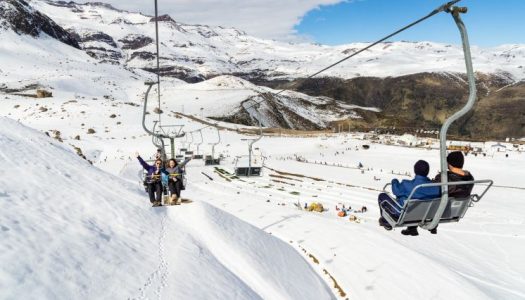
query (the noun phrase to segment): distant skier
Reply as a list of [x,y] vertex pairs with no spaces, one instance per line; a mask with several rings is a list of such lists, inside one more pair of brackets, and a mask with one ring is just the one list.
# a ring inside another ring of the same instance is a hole
[[[383,207],[387,212],[389,214],[396,217],[400,214],[393,208],[399,208],[403,206],[405,201],[416,186],[426,183],[431,183],[431,180],[427,176],[429,172],[429,163],[423,160],[418,160],[414,166],[415,179],[409,180],[403,180],[400,182],[396,179],[392,179],[392,191],[396,198],[395,200],[385,193],[380,193],[378,197],[378,203],[380,208]],[[436,198],[440,196],[440,188],[436,186],[437,187],[425,187],[417,189],[411,198],[420,200]],[[392,228],[390,224],[384,219],[381,208],[380,210],[381,216],[379,219],[379,224],[387,230],[391,230]],[[411,235],[413,236],[418,235],[417,228],[410,227],[400,232],[404,235]]]
[[176,204],[178,199],[180,199],[181,191],[184,188],[183,183],[183,178],[184,168],[187,163],[192,159],[188,157],[183,163],[178,164],[176,160],[172,158],[168,161],[168,166],[165,170],[169,175],[168,186],[171,194],[170,201],[171,203]]
[[161,199],[163,190],[161,178],[161,174],[165,174],[167,177],[168,173],[162,167],[162,159],[156,159],[154,165],[149,165],[140,157],[139,153],[136,153],[136,156],[142,166],[147,172],[146,179],[147,189],[150,201],[153,206],[161,206]]

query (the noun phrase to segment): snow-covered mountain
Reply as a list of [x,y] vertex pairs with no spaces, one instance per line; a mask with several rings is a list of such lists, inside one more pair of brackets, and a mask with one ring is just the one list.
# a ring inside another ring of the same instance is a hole
[[79,48],[77,41],[66,31],[47,16],[41,13],[23,1],[11,0],[5,0],[0,3],[0,29],[11,29],[20,34],[26,34],[35,37],[40,36],[41,32],[76,48]]
[[[363,43],[356,43],[332,47],[312,44],[294,44],[261,39],[253,37],[233,28],[214,27],[203,25],[191,25],[178,22],[167,15],[159,16],[160,46],[162,74],[183,79],[189,82],[200,81],[217,75],[232,74],[251,79],[287,79],[307,76],[367,45]],[[87,53],[100,61],[153,71],[155,69],[154,18],[143,14],[123,11],[102,3],[79,4],[72,2],[41,0],[31,0],[31,5],[51,18],[71,33],[76,35],[81,46]],[[463,52],[460,46],[426,42],[392,42],[379,45],[347,62],[327,71],[324,75],[345,78],[350,78],[362,76],[374,76],[378,77],[395,76],[424,72],[464,72]],[[504,45],[492,48],[472,47],[476,71],[487,73],[509,73],[516,79],[525,78],[525,45]]]
[[[431,43],[387,43],[358,57],[356,61],[336,67],[327,74],[342,77],[331,79],[320,78],[305,82],[298,80],[292,88],[303,93],[286,92],[276,95],[277,90],[257,86],[252,83],[277,87],[290,87],[275,79],[303,77],[364,45],[360,44],[332,47],[307,44],[291,44],[254,38],[234,29],[177,23],[168,16],[161,16],[162,51],[161,67],[165,82],[162,86],[164,96],[174,105],[170,110],[204,114],[218,120],[257,126],[257,114],[245,110],[244,104],[266,98],[260,110],[262,124],[266,126],[299,129],[317,129],[334,128],[334,123],[342,121],[353,128],[398,127],[436,128],[446,115],[440,99],[447,99],[447,111],[457,109],[468,90],[461,75],[452,71],[463,71],[462,51],[454,46]],[[150,16],[123,11],[102,3],[81,4],[38,0],[28,3],[17,0],[2,1],[2,44],[0,48],[0,78],[5,79],[0,84],[0,91],[10,95],[26,93],[40,87],[51,89],[56,93],[67,94],[70,99],[119,99],[121,103],[142,101],[144,87],[141,82],[152,78],[155,64],[154,23]],[[513,85],[523,74],[524,47],[517,45],[488,49],[474,48],[475,68],[491,74],[478,74],[480,98],[498,93],[485,108],[491,111],[502,103],[506,106],[487,117],[487,110],[479,110],[467,125],[468,131],[453,126],[452,133],[478,138],[483,137],[499,138],[523,136],[523,128],[511,122],[497,128],[494,124],[508,113],[512,115],[511,119],[522,118],[519,114],[523,105],[520,96],[504,90],[512,86],[520,94],[521,84]],[[220,101],[201,103],[198,93],[215,94]],[[197,82],[219,75],[218,79],[194,87],[172,77],[178,77],[187,82]],[[398,108],[406,107],[412,105],[411,113],[400,114]],[[426,70],[441,72],[396,76]],[[398,77],[375,78],[368,75],[386,76],[393,75]],[[418,118],[420,110],[425,113],[423,118]],[[20,22],[26,30],[17,29]],[[236,77],[248,78],[251,83]],[[38,33],[39,39],[30,38]],[[82,50],[73,48],[78,44]]]
[[[145,89],[144,82],[153,78],[153,74],[138,68],[132,68],[118,64],[102,63],[96,58],[91,57],[90,52],[75,48],[61,40],[38,29],[49,23],[36,22],[28,24],[28,31],[38,31],[39,35],[20,34],[9,26],[0,31],[0,36],[3,42],[0,46],[0,79],[0,93],[5,94],[4,99],[23,99],[35,95],[35,90],[41,88],[49,90],[58,101],[49,101],[46,107],[27,108],[23,118],[30,118],[31,122],[35,121],[34,114],[39,118],[43,115],[55,116],[56,111],[65,111],[64,101],[71,103],[88,100],[101,100],[100,104],[116,108],[132,104],[140,107]],[[329,126],[330,122],[345,118],[360,118],[359,112],[371,109],[345,105],[327,97],[313,97],[297,92],[287,92],[275,97],[276,91],[266,87],[260,87],[242,79],[231,76],[221,76],[193,85],[174,78],[163,78],[163,99],[170,99],[164,108],[166,112],[183,110],[187,113],[203,113],[218,120],[231,120],[235,117],[241,123],[250,125],[257,124],[257,119],[261,119],[263,126],[303,129],[320,129]],[[243,106],[244,102],[260,101],[261,97],[270,98],[260,111],[261,118],[257,115],[250,116]],[[88,116],[81,114],[72,119],[73,112],[64,117],[77,126],[96,123]],[[20,18],[31,18],[40,14],[32,9],[28,15],[23,14],[12,4],[5,12]],[[205,94],[216,94],[214,101],[204,103],[197,100]],[[16,4],[20,2],[11,0]]]

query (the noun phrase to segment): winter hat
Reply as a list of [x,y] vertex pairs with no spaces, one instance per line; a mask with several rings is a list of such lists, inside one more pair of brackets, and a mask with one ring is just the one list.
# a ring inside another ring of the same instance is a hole
[[463,168],[464,162],[464,157],[461,151],[456,151],[449,153],[447,157],[447,163],[454,167],[459,168]]
[[425,176],[425,177],[428,175],[429,171],[429,163],[423,160],[418,160],[414,166],[414,171],[416,175]]

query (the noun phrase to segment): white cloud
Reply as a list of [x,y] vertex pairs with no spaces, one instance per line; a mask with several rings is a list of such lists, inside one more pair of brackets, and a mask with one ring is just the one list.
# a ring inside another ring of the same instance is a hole
[[[159,14],[169,14],[177,21],[189,24],[219,25],[236,28],[258,37],[282,40],[289,40],[297,38],[294,26],[299,23],[306,13],[323,5],[330,5],[348,1],[350,0],[159,0]],[[101,0],[118,8],[150,14],[154,12],[154,0],[145,1],[141,0]]]

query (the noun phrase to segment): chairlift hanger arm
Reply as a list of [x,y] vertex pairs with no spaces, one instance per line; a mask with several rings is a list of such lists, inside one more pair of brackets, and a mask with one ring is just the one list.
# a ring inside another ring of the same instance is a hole
[[[145,94],[144,102],[143,113],[142,126],[145,131],[149,134],[153,136],[155,136],[162,139],[163,138],[167,138],[167,137],[162,135],[162,134],[155,133],[153,129],[153,131],[148,129],[145,124],[145,122],[147,110],[148,97],[151,90],[151,89],[155,83],[151,82],[147,82],[144,84],[148,86],[147,90]],[[156,122],[155,125],[153,126],[156,126]]]
[[432,229],[436,227],[445,209],[448,202],[448,178],[447,174],[448,166],[446,158],[447,151],[446,146],[447,132],[451,124],[469,112],[475,104],[477,93],[471,55],[470,50],[470,46],[466,27],[459,14],[467,12],[467,8],[461,7],[453,7],[449,6],[443,9],[447,12],[451,14],[457,26],[461,36],[468,81],[469,89],[469,95],[468,100],[465,106],[451,116],[444,122],[440,131],[440,148],[441,170],[441,183],[443,183],[442,192],[442,197],[441,202],[431,223],[423,227],[426,229]]
[[218,140],[218,141],[214,143],[208,143],[211,145],[215,145],[213,146],[220,144],[221,142],[221,138],[219,129],[216,126],[215,128],[217,132]]

